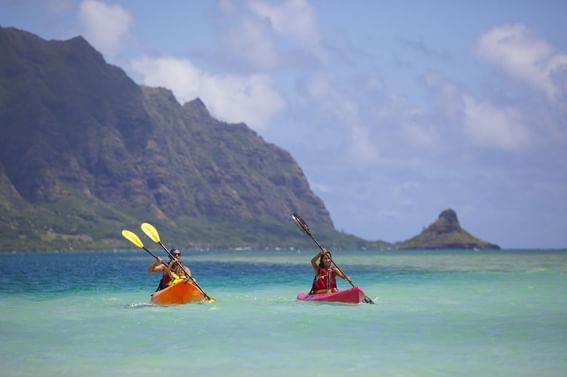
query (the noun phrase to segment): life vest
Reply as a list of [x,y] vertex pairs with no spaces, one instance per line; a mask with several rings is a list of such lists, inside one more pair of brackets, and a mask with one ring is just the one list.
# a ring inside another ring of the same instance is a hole
[[171,279],[169,275],[166,273],[164,273],[160,281],[156,290],[157,291],[159,291],[166,288],[168,286]]
[[312,288],[312,292],[315,292],[319,290],[326,289],[330,289],[337,288],[336,277],[335,271],[333,267],[327,269],[320,267],[313,283]]
[[187,280],[183,277],[180,277],[180,276],[173,272],[171,272],[171,277],[169,274],[165,273],[163,275],[156,290],[157,291],[164,289],[168,287],[176,284],[185,280]]
[[186,280],[186,278],[180,276],[173,272],[171,272],[171,276],[172,275],[168,283],[168,286],[171,286],[179,283]]

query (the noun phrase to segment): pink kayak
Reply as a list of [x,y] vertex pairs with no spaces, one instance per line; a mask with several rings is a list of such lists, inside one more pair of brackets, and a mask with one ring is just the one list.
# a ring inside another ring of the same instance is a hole
[[356,286],[349,289],[339,291],[334,293],[308,294],[304,292],[299,292],[296,299],[303,301],[313,301],[332,302],[345,303],[358,304],[363,302],[365,297],[366,297],[363,291],[360,287]]

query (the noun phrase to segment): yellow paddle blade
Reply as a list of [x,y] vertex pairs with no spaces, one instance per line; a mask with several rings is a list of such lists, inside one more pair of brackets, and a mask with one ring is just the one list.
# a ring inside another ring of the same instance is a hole
[[216,298],[212,297],[208,297],[210,298],[205,298],[206,301],[210,303],[212,303],[216,302]]
[[122,230],[122,236],[128,240],[133,244],[139,248],[144,248],[143,242],[140,239],[136,234],[131,231],[127,230]]
[[140,225],[142,230],[153,242],[160,243],[160,238],[159,234],[157,230],[152,224],[148,223],[144,223]]

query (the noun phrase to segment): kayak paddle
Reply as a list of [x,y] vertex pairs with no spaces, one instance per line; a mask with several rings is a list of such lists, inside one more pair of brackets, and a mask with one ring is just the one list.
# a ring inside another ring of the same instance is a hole
[[[292,220],[298,227],[301,230],[311,238],[317,245],[322,251],[326,251],[314,237],[308,226],[304,220],[298,214],[294,212],[292,215]],[[331,257],[331,263],[345,276],[346,276],[340,267],[334,262]],[[364,302],[370,304],[375,304],[369,297],[365,295]],[[350,279],[346,279],[353,288],[355,286]]]
[[[175,261],[177,265],[184,269],[184,267],[180,262],[176,260],[168,249],[164,245],[161,241],[159,234],[156,228],[151,224],[147,223],[143,223],[141,226],[142,231],[154,242],[159,244],[165,251],[171,259]],[[188,275],[188,277],[203,294],[207,300],[207,301],[211,302],[215,302],[216,298],[208,296],[202,288],[198,284],[193,277]]]
[[[133,232],[125,229],[126,230],[122,230],[122,236],[128,240],[137,247],[143,249],[158,261],[159,258],[144,246],[143,243],[139,237]],[[167,265],[166,263],[162,261],[162,264]]]

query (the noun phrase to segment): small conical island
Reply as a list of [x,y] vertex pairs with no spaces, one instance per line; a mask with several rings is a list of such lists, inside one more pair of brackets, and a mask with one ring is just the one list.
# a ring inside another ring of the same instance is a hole
[[459,223],[456,212],[452,209],[446,209],[439,215],[438,219],[418,235],[400,243],[399,246],[400,249],[490,249],[501,249],[498,245],[484,241],[472,235],[462,228]]

